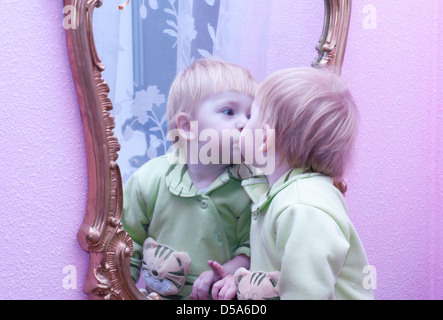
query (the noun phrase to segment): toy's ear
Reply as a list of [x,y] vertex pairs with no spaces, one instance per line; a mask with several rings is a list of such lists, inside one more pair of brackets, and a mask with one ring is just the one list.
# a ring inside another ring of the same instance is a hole
[[250,273],[248,270],[243,267],[240,268],[235,271],[234,275],[234,279],[235,279],[237,283],[241,283],[240,282],[246,275]]
[[184,269],[184,273],[187,274],[189,273],[191,265],[191,259],[187,252],[175,252],[174,256],[177,260],[178,264]]
[[273,272],[269,272],[268,271],[267,276],[272,284],[274,288],[276,287],[279,279],[280,273],[279,271],[275,271]]
[[143,245],[143,252],[150,248],[154,248],[158,246],[158,244],[155,240],[150,237],[146,239]]

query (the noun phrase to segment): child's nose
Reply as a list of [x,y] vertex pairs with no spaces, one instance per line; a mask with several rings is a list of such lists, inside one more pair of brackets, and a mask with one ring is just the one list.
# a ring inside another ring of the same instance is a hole
[[246,124],[248,120],[249,119],[245,116],[244,116],[240,117],[240,118],[237,123],[237,129],[240,131],[242,131],[246,125]]

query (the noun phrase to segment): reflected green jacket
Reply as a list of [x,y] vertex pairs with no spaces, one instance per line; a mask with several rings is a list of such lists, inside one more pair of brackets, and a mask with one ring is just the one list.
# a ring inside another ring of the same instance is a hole
[[251,192],[249,180],[243,183],[255,202],[252,208],[251,233],[251,271],[280,271],[278,286],[281,299],[373,299],[370,277],[375,275],[368,274],[368,263],[364,250],[357,233],[349,218],[345,201],[341,193],[333,185],[332,178],[318,173],[305,173],[300,169],[294,169],[284,174],[265,194],[261,191]]
[[249,237],[251,201],[241,185],[242,178],[249,178],[253,174],[249,167],[242,165],[235,165],[228,168],[223,174],[219,176],[203,194],[193,185],[186,166],[181,164],[170,164],[166,155],[152,160],[141,167],[127,182],[124,189],[124,205],[122,221],[124,229],[131,237],[133,241],[134,251],[131,261],[131,274],[135,282],[139,279],[142,257],[142,247],[146,237],[151,237],[159,243],[173,248],[177,251],[183,251],[188,253],[192,261],[190,273],[187,278],[188,286],[181,291],[181,295],[187,297],[191,290],[190,285],[204,271],[209,269],[207,261],[212,260],[224,263],[239,254],[250,255]]

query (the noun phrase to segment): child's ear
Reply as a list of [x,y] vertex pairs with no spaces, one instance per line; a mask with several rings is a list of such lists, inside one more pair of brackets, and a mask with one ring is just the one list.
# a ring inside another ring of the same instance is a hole
[[263,153],[268,151],[269,150],[274,147],[275,143],[275,129],[271,129],[270,125],[267,123],[264,124],[264,129],[265,133],[263,137],[262,145],[260,146],[259,151]]
[[176,125],[178,130],[178,134],[179,134],[181,138],[188,140],[186,141],[191,141],[195,139],[197,135],[197,133],[191,130],[194,128],[191,125],[191,119],[189,114],[182,112],[181,112],[177,115],[176,120]]

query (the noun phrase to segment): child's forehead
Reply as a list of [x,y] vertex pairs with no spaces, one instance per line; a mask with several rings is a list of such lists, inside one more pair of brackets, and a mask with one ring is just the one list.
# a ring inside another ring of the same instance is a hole
[[227,100],[238,101],[246,99],[244,98],[253,99],[253,98],[249,93],[233,90],[224,90],[226,91],[221,91],[208,94],[205,98],[203,102],[205,101],[212,100]]

